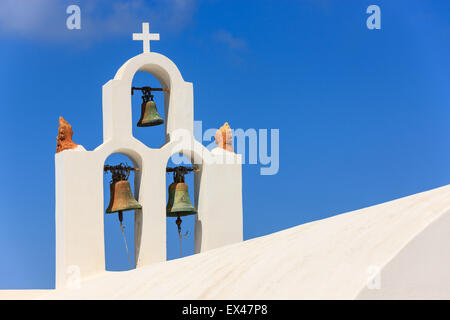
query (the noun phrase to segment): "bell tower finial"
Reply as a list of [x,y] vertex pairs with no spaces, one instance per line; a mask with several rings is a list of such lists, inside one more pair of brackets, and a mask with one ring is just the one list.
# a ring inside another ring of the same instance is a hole
[[159,33],[149,33],[149,24],[148,22],[144,22],[143,24],[142,22],[142,33],[133,33],[133,40],[139,40],[143,41],[143,52],[146,53],[150,52],[150,41],[155,40],[160,40],[160,36]]

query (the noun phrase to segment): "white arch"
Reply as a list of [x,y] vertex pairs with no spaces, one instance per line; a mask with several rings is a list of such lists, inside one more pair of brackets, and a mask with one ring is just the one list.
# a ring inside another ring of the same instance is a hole
[[187,130],[193,134],[193,88],[192,84],[184,81],[179,70],[171,60],[158,53],[151,52],[149,53],[143,53],[128,60],[117,72],[113,80],[111,80],[103,86],[103,103],[104,139],[105,141],[118,135],[132,137],[131,107],[131,89],[133,77],[137,71],[144,71],[149,73],[156,77],[163,87],[171,91],[165,94],[165,100],[166,142],[170,141],[170,135],[174,130],[182,128]]
[[[145,71],[154,75],[166,88],[170,88],[176,90],[176,84],[184,81],[179,70],[171,60],[160,54],[153,52],[148,53],[143,53],[130,59],[119,68],[115,75],[114,80],[123,80],[127,81],[129,86],[130,86],[135,73],[138,71]],[[171,86],[171,84],[175,84],[175,86]]]

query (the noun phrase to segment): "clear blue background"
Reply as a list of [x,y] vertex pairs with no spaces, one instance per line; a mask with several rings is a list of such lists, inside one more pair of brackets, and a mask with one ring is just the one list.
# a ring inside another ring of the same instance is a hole
[[[244,238],[249,239],[315,220],[450,184],[450,89],[450,1],[325,1],[160,1],[6,1],[0,5],[0,126],[2,171],[0,225],[0,288],[50,288],[54,286],[55,258],[54,197],[54,158],[59,115],[63,116],[74,128],[74,140],[90,151],[102,143],[102,125],[101,88],[125,61],[142,52],[142,42],[131,41],[131,33],[140,31],[142,21],[150,21],[150,31],[161,33],[161,41],[151,43],[152,50],[166,55],[177,64],[185,80],[194,83],[195,120],[203,120],[203,129],[220,127],[227,120],[233,128],[280,128],[280,171],[274,176],[260,176],[260,165],[243,165]],[[106,263],[109,270],[125,270],[129,267],[116,216],[112,215],[105,220]],[[153,148],[163,144],[164,127],[134,129],[134,134]],[[82,30],[67,30],[65,8],[70,4],[80,4],[82,17]],[[366,8],[373,3],[381,7],[381,30],[368,30]],[[175,224],[170,220],[167,225],[169,258],[178,258],[179,250]],[[184,241],[186,255],[193,252],[193,218],[182,224],[190,233]],[[132,213],[124,213],[129,247],[133,247]],[[134,84],[155,83],[154,77],[137,73]],[[134,97],[133,122],[138,122],[140,98]],[[112,155],[107,162],[127,160],[123,156]],[[161,100],[156,101],[163,112]]]

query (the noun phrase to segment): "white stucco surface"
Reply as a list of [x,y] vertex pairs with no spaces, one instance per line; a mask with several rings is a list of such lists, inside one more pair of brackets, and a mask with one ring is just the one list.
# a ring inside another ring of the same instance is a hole
[[[448,272],[450,265],[449,245],[450,241],[450,185],[389,202],[291,228],[280,232],[219,248],[184,258],[156,264],[125,272],[108,272],[100,276],[83,280],[80,289],[41,292],[27,296],[42,299],[355,299],[450,298],[450,282]],[[379,289],[368,289],[369,270],[376,265],[380,269]],[[3,292],[2,298],[9,296]]]

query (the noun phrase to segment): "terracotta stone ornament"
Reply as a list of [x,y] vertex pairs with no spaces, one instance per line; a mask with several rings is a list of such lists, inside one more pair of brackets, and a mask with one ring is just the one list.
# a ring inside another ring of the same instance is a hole
[[235,152],[234,151],[232,144],[232,134],[231,129],[228,123],[226,121],[223,126],[217,130],[215,137],[215,143],[221,148],[231,152]]
[[79,145],[75,143],[72,140],[73,133],[71,125],[61,117],[59,117],[59,124],[57,140],[57,148],[56,153],[58,153],[64,150],[69,149],[73,149],[75,148]]

